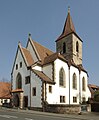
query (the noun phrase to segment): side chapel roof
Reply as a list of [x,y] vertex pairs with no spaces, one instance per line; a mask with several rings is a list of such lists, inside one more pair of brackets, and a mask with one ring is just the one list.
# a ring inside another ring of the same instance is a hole
[[55,84],[55,82],[53,81],[46,75],[41,71],[36,70],[32,69],[33,72],[42,80],[46,82],[51,84]]

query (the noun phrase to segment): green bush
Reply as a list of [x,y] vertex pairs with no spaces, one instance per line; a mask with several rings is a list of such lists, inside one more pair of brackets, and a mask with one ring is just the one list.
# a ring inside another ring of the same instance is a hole
[[94,101],[99,102],[99,90],[97,91],[95,91],[94,96]]

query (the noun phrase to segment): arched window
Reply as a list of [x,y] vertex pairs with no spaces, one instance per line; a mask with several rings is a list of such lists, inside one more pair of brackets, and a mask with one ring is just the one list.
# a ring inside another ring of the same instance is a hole
[[16,78],[16,89],[22,89],[22,78],[20,73],[19,72]]
[[76,52],[79,52],[79,44],[77,40],[76,45]]
[[72,85],[73,89],[77,89],[77,77],[75,73],[73,75]]
[[61,68],[59,72],[59,85],[61,86],[65,86],[66,82],[65,84],[65,72],[63,68]]
[[82,81],[82,90],[85,91],[86,89],[85,78],[83,76]]
[[66,53],[66,43],[64,41],[63,46],[63,53]]

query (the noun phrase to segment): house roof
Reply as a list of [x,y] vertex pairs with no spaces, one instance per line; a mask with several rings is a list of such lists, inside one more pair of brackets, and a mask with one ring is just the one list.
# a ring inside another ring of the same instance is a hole
[[56,41],[58,41],[63,38],[67,36],[68,36],[68,35],[73,33],[75,35],[82,41],[80,37],[77,35],[73,22],[70,14],[70,10],[68,10],[68,13],[64,26],[62,33],[57,39]]
[[10,95],[11,89],[11,84],[7,82],[0,82],[0,98],[2,99],[6,99],[11,98],[11,93]]
[[53,52],[47,48],[38,43],[33,40],[30,42],[32,42],[32,46],[35,47],[36,51],[35,49],[37,55],[39,59],[39,61],[41,61],[42,65],[45,58],[46,57],[54,53],[55,52]]
[[18,46],[20,50],[24,60],[27,66],[27,67],[31,66],[34,62],[32,57],[30,51],[29,51],[25,48],[22,47],[20,41],[18,45]]
[[12,93],[23,92],[23,90],[21,89],[15,89],[11,91]]
[[55,84],[56,83],[52,80],[46,75],[41,71],[36,70],[32,69],[33,72],[42,80],[46,82],[51,84]]
[[59,53],[54,53],[49,56],[45,57],[43,64],[45,65],[46,64],[53,62],[58,58],[63,60],[66,61],[66,59]]
[[69,9],[68,13],[64,26],[62,34],[61,34],[57,40],[59,40],[64,37],[73,32],[76,33],[74,25],[72,19],[70,15],[70,11]]
[[27,66],[31,66],[34,62],[33,58],[32,58],[31,54],[26,48],[22,48],[22,50],[24,54],[23,56],[25,57],[28,64]]
[[91,93],[92,98],[94,98],[94,94],[96,90],[99,90],[99,86],[91,84],[88,84],[89,89]]

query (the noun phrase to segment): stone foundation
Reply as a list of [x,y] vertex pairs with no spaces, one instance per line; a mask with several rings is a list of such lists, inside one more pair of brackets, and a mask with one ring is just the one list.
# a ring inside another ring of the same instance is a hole
[[80,105],[47,105],[45,108],[46,113],[47,112],[60,113],[64,114],[67,113],[73,113],[77,114],[81,112],[81,108]]

